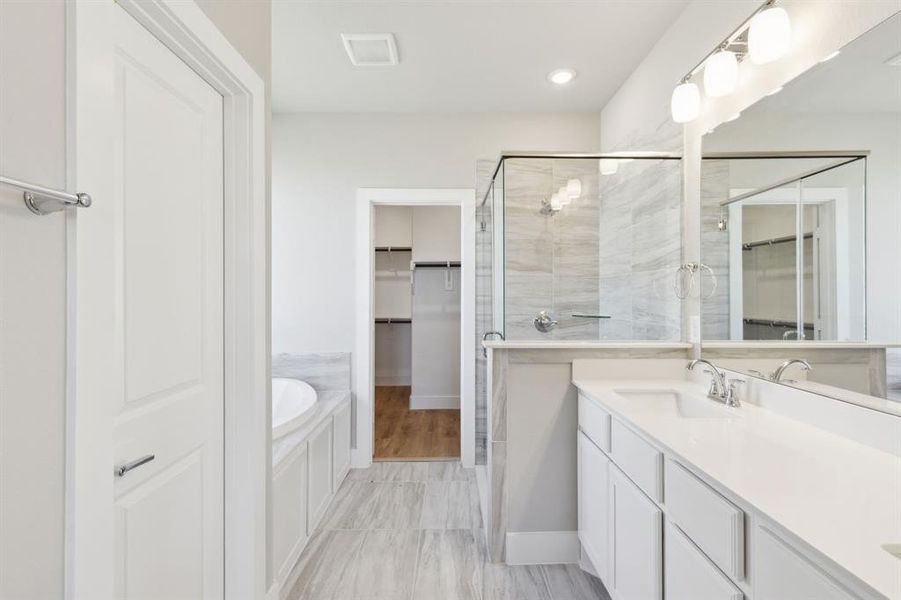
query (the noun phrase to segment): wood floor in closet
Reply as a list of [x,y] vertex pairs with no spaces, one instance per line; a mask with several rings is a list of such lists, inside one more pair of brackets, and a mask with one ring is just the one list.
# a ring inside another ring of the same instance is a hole
[[381,461],[404,460],[443,460],[460,458],[460,410],[410,410],[409,403],[411,390],[410,386],[378,386],[375,392],[375,437],[374,460]]

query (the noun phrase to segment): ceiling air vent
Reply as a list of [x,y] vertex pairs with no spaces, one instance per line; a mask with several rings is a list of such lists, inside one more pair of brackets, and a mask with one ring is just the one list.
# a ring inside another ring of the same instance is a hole
[[352,64],[356,66],[394,66],[398,64],[398,55],[394,35],[389,33],[382,34],[341,34],[343,44]]

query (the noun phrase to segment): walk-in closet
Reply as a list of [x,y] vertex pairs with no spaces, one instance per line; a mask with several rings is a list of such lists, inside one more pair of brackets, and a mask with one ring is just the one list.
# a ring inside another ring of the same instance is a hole
[[376,207],[374,218],[374,246],[375,264],[373,288],[375,393],[375,460],[443,459],[459,457],[460,447],[460,304],[461,292],[460,212],[458,207],[428,206],[389,206]]

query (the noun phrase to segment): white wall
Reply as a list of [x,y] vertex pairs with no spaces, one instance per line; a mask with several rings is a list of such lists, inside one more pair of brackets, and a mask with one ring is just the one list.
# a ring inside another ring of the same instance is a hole
[[354,350],[354,288],[355,200],[356,188],[474,188],[476,159],[496,157],[502,150],[596,151],[598,120],[597,114],[544,115],[512,114],[395,115],[387,114],[304,114],[273,115],[273,291],[273,352],[303,353]]
[[[0,191],[0,598],[33,599],[62,598],[63,587],[65,399],[65,342],[66,312],[65,216],[60,214],[38,218],[26,210],[20,192],[4,187]],[[63,1],[42,2],[0,2],[0,174],[55,187],[66,187],[65,136],[65,22]]]

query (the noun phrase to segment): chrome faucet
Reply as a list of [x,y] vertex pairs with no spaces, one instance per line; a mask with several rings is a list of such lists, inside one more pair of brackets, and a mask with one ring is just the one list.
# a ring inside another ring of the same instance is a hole
[[[482,337],[482,342],[486,341],[488,337],[494,335],[499,336],[501,340],[505,340],[505,337],[503,333],[499,331],[490,330],[485,332]],[[487,349],[483,345],[482,350],[483,357],[487,357]]]
[[711,374],[712,378],[710,387],[708,391],[708,397],[729,406],[738,407],[740,404],[736,391],[736,387],[744,382],[740,380],[730,380],[727,385],[725,375],[713,363],[705,359],[694,359],[686,366],[689,371],[693,370],[698,364],[703,364],[709,367],[705,372]]
[[806,360],[800,359],[791,359],[784,362],[772,375],[772,380],[777,383],[781,382],[781,378],[785,370],[793,364],[800,364],[803,371],[808,371],[813,370],[811,366]]

